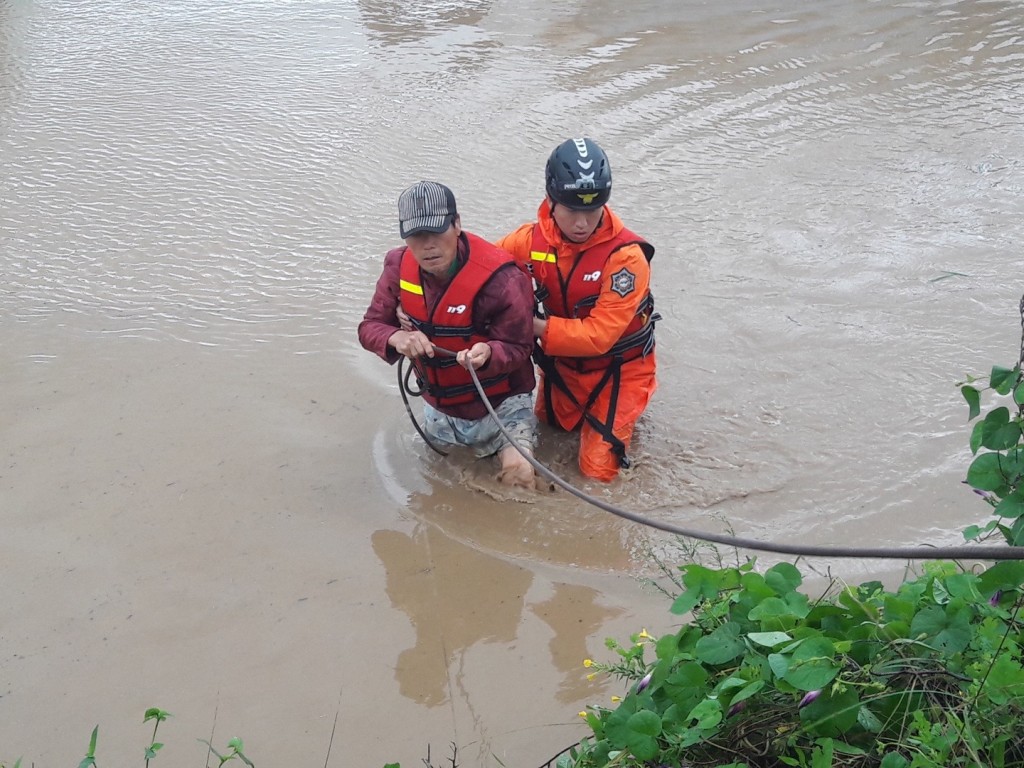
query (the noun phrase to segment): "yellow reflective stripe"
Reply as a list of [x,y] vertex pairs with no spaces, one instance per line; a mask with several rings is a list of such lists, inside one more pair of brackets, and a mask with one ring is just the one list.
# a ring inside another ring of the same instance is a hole
[[405,290],[411,293],[419,295],[423,295],[423,289],[421,285],[405,281],[400,279],[400,289]]
[[556,257],[554,253],[545,252],[531,251],[530,256],[531,260],[552,263],[556,263]]

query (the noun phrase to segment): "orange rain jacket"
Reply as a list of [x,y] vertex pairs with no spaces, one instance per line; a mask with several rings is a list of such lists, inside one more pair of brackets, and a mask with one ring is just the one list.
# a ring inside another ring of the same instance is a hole
[[[586,415],[605,427],[611,422],[611,431],[627,450],[637,421],[646,408],[656,387],[656,363],[654,351],[623,363],[618,371],[619,387],[613,387],[604,370],[577,371],[573,358],[590,358],[606,354],[620,339],[633,322],[639,308],[650,301],[650,264],[640,244],[628,244],[611,253],[599,277],[600,285],[596,301],[585,318],[548,316],[545,330],[539,341],[545,355],[554,359],[556,373],[568,388],[569,394],[541,378],[536,408],[538,416],[558,424],[564,429],[581,428],[580,469],[586,475],[604,481],[612,480],[620,470],[620,455]],[[562,282],[566,283],[582,252],[599,244],[618,238],[625,228],[621,220],[607,205],[599,227],[587,242],[579,244],[564,239],[551,216],[549,202],[545,199],[538,208],[538,222],[523,225],[496,243],[524,265],[530,265],[534,239],[534,226],[539,227],[554,254],[554,262]],[[609,413],[614,400],[614,413]]]

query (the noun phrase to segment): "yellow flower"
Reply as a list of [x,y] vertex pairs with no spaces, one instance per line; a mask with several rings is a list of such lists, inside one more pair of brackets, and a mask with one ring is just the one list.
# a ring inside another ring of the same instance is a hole
[[647,628],[643,628],[639,634],[638,637],[642,639],[651,639],[651,635],[649,635],[646,629]]
[[585,668],[589,668],[593,666],[594,662],[590,659],[588,658],[583,660],[583,665]]
[[612,696],[611,700],[614,704],[622,700],[619,696]]
[[577,714],[582,718],[586,718],[587,716],[587,712],[585,711],[581,711]]
[[590,673],[585,676],[588,681],[592,681],[596,678],[597,674],[598,673]]

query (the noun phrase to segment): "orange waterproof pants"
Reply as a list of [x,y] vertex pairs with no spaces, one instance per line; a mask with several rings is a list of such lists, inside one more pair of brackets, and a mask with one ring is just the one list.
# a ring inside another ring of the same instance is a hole
[[[654,354],[622,365],[616,410],[612,432],[628,449],[637,421],[646,408],[657,386],[655,374],[656,365]],[[541,421],[548,423],[547,413],[550,405],[559,427],[570,431],[582,417],[580,406],[585,405],[594,389],[604,376],[604,370],[581,373],[557,364],[557,370],[579,405],[554,383],[550,389],[550,404],[546,398],[543,372],[540,377],[535,411]],[[579,467],[584,475],[605,482],[613,480],[619,472],[619,461],[610,444],[584,419],[580,428]],[[608,413],[613,387],[610,379],[605,385],[589,411],[600,423],[608,423]]]

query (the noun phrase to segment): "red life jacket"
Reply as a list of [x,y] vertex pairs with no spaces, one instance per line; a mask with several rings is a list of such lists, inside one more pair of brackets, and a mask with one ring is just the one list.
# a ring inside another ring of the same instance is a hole
[[[455,352],[470,348],[476,343],[489,341],[473,314],[477,294],[499,269],[518,268],[511,256],[476,235],[465,233],[469,246],[466,261],[436,299],[433,307],[428,307],[419,266],[409,249],[403,253],[400,269],[400,298],[402,308],[409,316],[415,328],[423,333],[436,345]],[[456,362],[456,357],[438,352],[433,358],[421,357],[416,364],[419,383],[426,400],[439,410],[479,400],[479,395],[468,371]],[[478,378],[489,400],[496,401],[511,391],[507,373],[484,378],[478,370]]]
[[[635,244],[640,246],[648,262],[654,257],[654,247],[629,229],[622,229],[615,237],[580,252],[568,275],[564,279],[557,266],[557,255],[554,247],[546,240],[539,225],[534,225],[530,257],[530,270],[538,285],[535,298],[543,304],[546,315],[574,319],[587,318],[600,294],[607,262],[614,252],[628,245]],[[638,306],[634,316],[612,348],[604,355],[589,357],[557,357],[557,362],[581,372],[605,369],[616,363],[626,362],[648,354],[654,347],[654,320],[659,319],[654,313],[653,295],[648,290]]]

